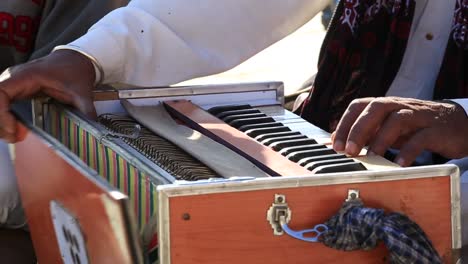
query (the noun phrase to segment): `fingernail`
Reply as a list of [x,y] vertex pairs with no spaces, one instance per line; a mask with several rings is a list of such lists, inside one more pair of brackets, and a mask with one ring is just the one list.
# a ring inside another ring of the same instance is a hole
[[343,151],[345,147],[344,143],[340,140],[335,140],[333,144],[333,146],[334,150],[339,151]]
[[359,152],[357,144],[356,144],[352,141],[348,141],[346,145],[346,153],[351,154],[353,155],[358,153]]
[[399,157],[396,161],[397,164],[403,167],[405,166],[405,160],[404,159],[400,157],[400,159]]

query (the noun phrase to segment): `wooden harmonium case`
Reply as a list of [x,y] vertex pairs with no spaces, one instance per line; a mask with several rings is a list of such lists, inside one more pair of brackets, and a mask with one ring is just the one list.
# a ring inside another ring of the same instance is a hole
[[366,207],[383,209],[387,213],[399,212],[407,216],[421,227],[445,263],[457,261],[461,245],[459,177],[457,167],[448,165],[402,168],[380,157],[360,156],[352,159],[330,148],[330,135],[283,108],[283,87],[281,83],[253,83],[221,85],[99,91],[95,95],[95,104],[99,118],[90,120],[72,109],[50,101],[34,101],[35,124],[24,122],[19,126],[21,141],[16,144],[16,169],[21,194],[38,259],[42,263],[236,263],[385,263],[389,252],[382,244],[371,250],[341,251],[326,247],[319,239],[312,243],[309,235],[293,230],[309,230],[338,213],[345,200],[362,201]]

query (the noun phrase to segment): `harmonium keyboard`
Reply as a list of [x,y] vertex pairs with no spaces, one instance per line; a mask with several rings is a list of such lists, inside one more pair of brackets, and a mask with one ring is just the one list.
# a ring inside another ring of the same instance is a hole
[[352,158],[331,149],[330,135],[283,108],[283,87],[280,82],[202,86],[102,90],[94,92],[98,119],[92,120],[72,109],[50,100],[38,99],[33,102],[34,122],[22,121],[18,127],[20,141],[16,145],[16,169],[22,199],[39,263],[169,263],[176,264],[201,263],[386,263],[389,252],[382,244],[373,250],[341,251],[327,247],[320,243],[307,243],[295,230],[309,229],[336,214],[346,199],[360,199],[367,207],[383,209],[387,213],[398,212],[406,215],[422,228],[444,263],[452,263],[458,260],[461,245],[459,174],[455,166],[445,165],[401,168],[381,157],[361,155]]

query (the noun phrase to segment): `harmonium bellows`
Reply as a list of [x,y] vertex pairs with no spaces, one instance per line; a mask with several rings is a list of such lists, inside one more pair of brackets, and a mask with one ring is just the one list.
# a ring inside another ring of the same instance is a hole
[[283,108],[283,87],[281,83],[257,83],[135,89],[104,90],[94,92],[98,119],[92,120],[70,108],[49,100],[34,100],[34,122],[23,121],[18,127],[20,142],[16,144],[16,168],[21,194],[38,259],[40,263],[227,263],[385,263],[389,253],[383,245],[372,250],[347,252],[329,248],[322,243],[308,243],[293,230],[307,229],[324,222],[338,212],[345,200],[358,199],[367,207],[383,209],[387,213],[403,213],[420,226],[444,263],[456,262],[461,247],[459,178],[457,167],[448,165],[401,168],[381,157],[361,155],[353,158],[331,150],[330,135]]

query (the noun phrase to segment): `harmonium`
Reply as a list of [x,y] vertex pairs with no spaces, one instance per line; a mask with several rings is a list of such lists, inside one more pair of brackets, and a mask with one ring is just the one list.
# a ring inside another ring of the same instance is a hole
[[[388,239],[364,250],[362,245],[350,251],[331,248],[343,239],[330,242],[326,237],[348,227],[338,225],[355,224],[360,221],[340,221],[350,216],[340,215],[346,206],[358,202],[362,208],[377,210],[379,217],[399,215],[416,223],[439,258],[433,262],[454,263],[459,260],[461,242],[459,171],[456,166],[444,165],[401,168],[381,157],[363,155],[353,158],[334,152],[330,146],[330,135],[283,108],[283,84],[275,82],[109,90],[95,91],[95,103],[98,119],[91,119],[72,109],[51,100],[38,99],[33,102],[34,121],[19,120],[19,141],[15,146],[18,183],[30,230],[39,263],[150,263],[177,264],[200,263],[208,264],[251,263],[388,263],[393,250]],[[417,251],[421,244],[416,242],[410,250]],[[377,235],[382,235],[387,229],[383,228]],[[350,240],[359,240],[361,233]]]

